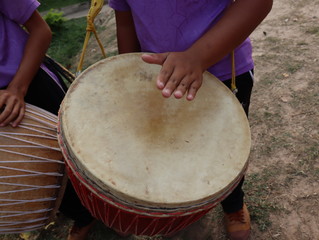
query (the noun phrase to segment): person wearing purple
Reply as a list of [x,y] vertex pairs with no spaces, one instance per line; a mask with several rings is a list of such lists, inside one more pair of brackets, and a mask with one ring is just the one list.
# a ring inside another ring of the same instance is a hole
[[[49,27],[36,10],[40,3],[35,0],[1,0],[0,5],[0,127],[10,124],[14,127],[18,126],[24,116],[25,110],[25,101],[57,115],[61,103],[65,95],[67,89],[61,77],[51,65],[43,63],[46,52],[50,44],[52,34]],[[77,196],[70,182],[68,182],[63,200],[61,204],[60,211],[75,221],[75,229],[80,227],[86,231],[94,220],[86,208],[84,208]],[[69,239],[81,239],[70,236]]]
[[[119,53],[140,52],[147,52],[141,56],[146,63],[163,65],[155,83],[163,96],[167,98],[172,96],[179,99],[185,96],[187,100],[193,100],[201,86],[203,72],[207,70],[217,77],[230,88],[232,72],[232,59],[230,53],[234,51],[237,92],[236,96],[243,106],[248,117],[248,111],[253,83],[253,70],[252,47],[248,37],[267,15],[272,7],[272,0],[164,0],[157,1],[153,0],[148,1],[138,0],[109,0],[109,6],[115,10],[118,46]],[[244,202],[244,193],[242,189],[244,177],[241,182],[227,198],[221,202],[225,215],[226,229],[230,239],[248,239],[250,234],[250,219],[248,210]]]

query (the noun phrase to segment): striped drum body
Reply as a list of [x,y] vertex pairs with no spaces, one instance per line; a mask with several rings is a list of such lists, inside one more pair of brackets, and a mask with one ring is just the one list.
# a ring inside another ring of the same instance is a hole
[[9,126],[0,128],[0,233],[15,233],[35,230],[44,227],[53,215],[58,207],[62,197],[66,179],[64,172],[64,165],[63,158],[58,145],[56,134],[56,127],[57,117],[50,113],[27,103],[25,117],[21,123],[16,129]]

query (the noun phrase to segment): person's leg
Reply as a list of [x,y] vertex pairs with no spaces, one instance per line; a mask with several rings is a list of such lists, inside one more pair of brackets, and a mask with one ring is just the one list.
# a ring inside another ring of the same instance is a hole
[[242,209],[244,202],[244,193],[242,189],[242,186],[244,182],[244,176],[236,187],[221,203],[223,210],[226,213],[232,213]]
[[[245,112],[248,118],[250,100],[253,84],[253,71],[250,71],[236,77],[236,86],[238,90],[236,96],[239,101],[243,107]],[[244,193],[242,189],[242,186],[244,181],[244,177],[243,177],[240,182],[230,195],[225,199],[221,202],[224,212],[229,213],[237,211],[243,207],[243,203]],[[231,80],[227,80],[223,82],[229,89],[231,85]]]
[[75,225],[79,228],[85,227],[86,226],[93,222],[94,219],[87,209],[83,206],[76,193],[70,181],[68,181],[67,184],[62,202],[59,209],[64,215],[74,220],[75,221]]
[[[250,102],[252,90],[254,82],[253,75],[253,70],[250,71],[236,77],[236,86],[238,91],[236,94],[236,96],[239,101],[243,107],[248,118]],[[227,80],[222,82],[225,84],[230,90],[231,86],[231,79]]]
[[[226,226],[230,239],[248,239],[250,232],[250,220],[249,213],[245,204],[244,203],[244,193],[242,189],[242,186],[244,182],[244,176],[232,192],[232,193],[225,198],[221,203],[222,206],[225,213]],[[236,86],[238,90],[236,96],[239,101],[244,109],[248,118],[250,100],[253,84],[253,70],[246,73],[236,77]],[[230,89],[231,80],[224,81],[224,83]]]

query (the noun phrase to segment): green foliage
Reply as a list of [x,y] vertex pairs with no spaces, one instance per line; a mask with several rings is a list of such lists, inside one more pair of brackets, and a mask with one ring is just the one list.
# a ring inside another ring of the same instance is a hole
[[41,12],[46,11],[52,9],[52,8],[57,9],[67,6],[75,4],[84,2],[88,2],[90,0],[39,0],[39,1],[41,4],[38,9]]
[[63,16],[63,12],[60,12],[56,10],[52,9],[43,17],[44,19],[50,27],[53,33],[54,33],[62,29],[64,24],[66,21],[66,20]]
[[266,231],[271,226],[270,213],[275,212],[279,212],[280,208],[275,204],[269,196],[269,195],[273,190],[278,188],[277,183],[272,180],[279,174],[280,169],[272,170],[266,169],[260,173],[256,173],[248,175],[246,175],[244,187],[243,187],[246,194],[246,199],[252,220],[257,224],[260,231]]
[[82,18],[72,19],[64,22],[63,28],[56,32],[53,37],[51,43],[50,47],[48,51],[48,55],[61,64],[67,68],[71,66],[74,55],[75,56],[81,51],[83,44],[86,32],[86,18],[84,17]]

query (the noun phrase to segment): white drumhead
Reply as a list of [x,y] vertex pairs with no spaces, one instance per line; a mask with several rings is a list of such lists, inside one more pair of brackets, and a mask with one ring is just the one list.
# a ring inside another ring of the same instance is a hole
[[106,193],[127,202],[131,202],[146,206],[168,207],[173,206],[187,206],[200,203],[224,192],[235,179],[242,175],[246,165],[250,149],[250,129],[245,113],[235,96],[217,79],[208,72],[204,73],[204,81],[194,101],[188,101],[184,99],[164,98],[156,87],[156,77],[160,70],[160,66],[147,64],[142,61],[139,53],[116,56],[99,61],[81,74],[71,86],[60,109],[60,122],[64,140],[74,156],[73,160],[84,178]]

